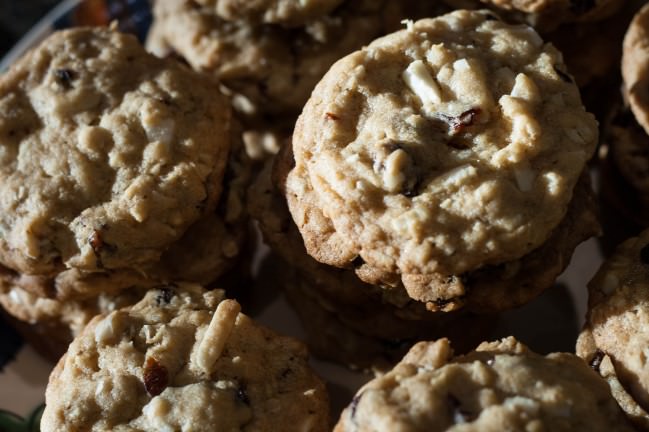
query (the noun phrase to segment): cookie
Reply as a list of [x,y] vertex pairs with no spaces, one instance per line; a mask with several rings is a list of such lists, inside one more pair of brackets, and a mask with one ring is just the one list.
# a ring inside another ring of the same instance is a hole
[[[419,21],[406,30],[385,37],[337,62],[315,89],[298,121],[292,141],[296,165],[287,176],[286,189],[289,206],[310,254],[323,263],[344,268],[359,259],[365,267],[360,277],[370,283],[403,284],[411,297],[421,300],[445,300],[466,294],[453,276],[520,258],[545,242],[565,215],[577,180],[593,151],[598,136],[595,118],[583,110],[575,84],[563,77],[561,55],[551,45],[545,45],[532,28],[506,25],[488,12],[459,11],[433,19]],[[330,223],[313,215],[319,211]]]
[[121,270],[146,273],[145,269],[157,263],[163,253],[203,216],[214,211],[221,192],[221,182],[230,145],[229,136],[230,107],[213,80],[190,71],[176,62],[161,60],[145,52],[134,37],[106,29],[79,28],[56,33],[17,62],[0,80],[0,145],[3,150],[0,162],[0,213],[0,264],[19,273],[51,276],[67,269],[94,272]]
[[[241,116],[253,117],[297,115],[308,98],[316,83],[336,60],[368,43],[375,38],[395,28],[401,19],[410,17],[409,13],[422,13],[434,9],[435,5],[425,8],[413,1],[400,2],[374,1],[347,1],[329,14],[320,16],[298,27],[288,29],[278,25],[256,23],[234,17],[224,19],[209,5],[193,5],[183,0],[155,2],[153,28],[146,45],[154,52],[164,55],[171,51],[183,56],[194,69],[207,72],[218,77],[233,95],[233,105]],[[261,2],[244,2],[254,8]]]
[[[0,292],[7,292],[15,287],[26,290],[39,296],[64,301],[69,299],[82,300],[95,297],[99,294],[114,294],[133,286],[152,286],[163,281],[186,280],[208,285],[219,278],[240,260],[241,251],[244,247],[248,233],[247,216],[244,206],[246,190],[250,181],[252,162],[246,154],[241,137],[241,130],[238,125],[230,124],[230,131],[232,146],[228,155],[222,154],[228,163],[218,162],[219,166],[224,165],[221,179],[214,185],[214,179],[206,179],[207,184],[222,191],[217,201],[211,205],[206,201],[197,204],[195,210],[199,212],[199,217],[183,231],[178,233],[174,241],[160,250],[156,261],[134,268],[107,268],[99,258],[103,255],[110,256],[115,246],[107,242],[97,231],[88,240],[94,242],[93,253],[97,250],[98,269],[89,269],[62,265],[54,271],[41,274],[26,274],[4,265],[0,266]],[[164,61],[191,77],[193,73],[169,60]],[[127,228],[136,229],[140,224],[133,220],[122,219]],[[178,152],[189,151],[190,141],[179,145]],[[119,231],[119,226],[102,225],[102,230]],[[179,177],[185,176],[188,184],[194,176],[178,172]],[[155,195],[157,200],[172,202],[172,196],[167,199],[160,195]],[[191,106],[201,104],[189,101],[184,109],[192,110]],[[167,83],[173,87],[184,83],[181,79],[176,83]],[[47,204],[54,207],[61,205],[55,200]],[[227,141],[227,137],[217,135],[216,140]],[[153,174],[147,174],[151,181],[157,181]],[[147,222],[155,225],[152,215]]]
[[615,0],[596,0],[590,1],[558,0],[443,0],[448,4],[457,9],[474,9],[488,8],[497,13],[508,21],[518,23],[525,23],[533,27],[538,31],[543,33],[552,32],[562,25],[574,28],[586,22],[595,22],[609,17],[618,11],[624,5],[625,1]]
[[318,80],[335,60],[368,42],[380,34],[380,19],[377,15],[349,14],[332,17],[327,16],[310,23],[306,27],[290,30],[277,26],[257,26],[246,21],[226,21],[219,17],[213,8],[205,7],[194,8],[182,0],[155,2],[154,9],[154,34],[158,39],[147,43],[150,47],[165,45],[185,58],[194,69],[209,72],[219,78],[226,86],[239,95],[235,103],[239,111],[264,112],[274,113],[299,110]]
[[601,181],[599,189],[602,211],[603,236],[601,242],[608,256],[620,243],[633,236],[637,236],[647,225],[647,217],[649,213],[649,201],[646,197],[649,190],[647,179],[649,172],[649,153],[646,148],[649,138],[643,128],[639,125],[630,109],[619,103],[613,110],[613,115],[606,125],[598,160]]
[[[517,132],[518,148],[515,141],[501,149],[495,143],[493,160],[482,165],[469,161],[486,148],[485,140],[495,135],[500,122],[508,123],[505,115],[484,113],[484,125],[458,123],[459,132],[445,131],[442,119],[416,114],[418,98],[403,102],[394,95],[415,95],[407,91],[386,90],[384,95],[374,86],[358,84],[364,79],[380,79],[384,83],[393,82],[393,87],[408,87],[399,73],[383,64],[380,77],[365,65],[354,67],[365,60],[370,63],[391,46],[390,40],[423,37],[420,31],[404,31],[377,41],[367,49],[341,60],[319,85],[297,124],[293,142],[296,165],[287,176],[286,193],[292,215],[299,227],[309,254],[323,263],[343,267],[357,266],[360,278],[370,283],[392,286],[403,283],[411,297],[430,302],[462,297],[467,295],[459,276],[467,271],[518,259],[539,246],[522,232],[548,240],[550,220],[565,217],[565,209],[560,205],[548,213],[544,200],[567,204],[572,198],[574,184],[594,146],[594,141],[577,143],[570,128],[552,131],[576,149],[570,154],[579,165],[553,165],[558,149],[551,150],[558,142],[525,138]],[[570,89],[574,104],[569,118],[585,127],[592,141],[597,137],[596,122],[581,108],[574,83],[563,81],[558,63],[538,76],[540,81],[549,87],[544,96],[555,102],[548,94],[551,87]],[[488,26],[494,24],[505,33],[512,28],[492,19],[486,12],[458,12],[445,17],[470,16]],[[374,119],[368,120],[371,104],[363,94],[366,90],[375,92],[376,104],[385,103],[389,108],[374,107]],[[436,166],[432,173],[425,174],[427,164],[442,165],[444,157],[451,168],[446,172]],[[545,61],[559,54],[550,47],[537,47],[548,52],[538,56]],[[498,239],[489,237],[489,232],[497,233],[511,254],[497,246]],[[516,229],[504,229],[509,211],[513,211],[510,222],[517,221]],[[510,85],[521,85],[527,75],[519,74],[518,78],[511,77]],[[463,121],[481,117],[467,110]],[[401,112],[406,119],[397,119],[399,102],[406,106]],[[520,101],[521,97],[504,95],[502,101]],[[536,156],[532,156],[521,149],[529,144]],[[480,207],[477,202],[488,197],[490,204]],[[441,143],[437,146],[423,145],[436,139]],[[408,68],[408,60],[402,60],[402,71]],[[476,251],[471,262],[469,253],[474,246]],[[538,102],[546,110],[553,104]],[[535,195],[536,203],[526,202]],[[472,139],[480,145],[471,148]],[[556,175],[557,183],[548,181]],[[504,155],[511,151],[514,159]],[[361,127],[368,128],[364,137]],[[487,224],[491,215],[493,226]]]
[[645,5],[636,14],[630,24],[624,38],[622,62],[623,91],[639,124],[644,128],[645,132],[649,133],[649,62],[647,58],[649,54],[649,6]]
[[240,129],[235,129],[238,138],[227,165],[224,183],[224,191],[215,212],[205,216],[191,226],[180,239],[164,252],[156,268],[157,279],[133,272],[82,272],[77,269],[66,270],[52,277],[21,274],[0,266],[0,303],[13,318],[24,321],[24,333],[36,333],[30,342],[48,338],[56,342],[44,352],[57,361],[72,340],[95,315],[108,312],[136,303],[148,289],[159,284],[160,280],[175,281],[194,281],[226,288],[230,294],[240,294],[241,286],[249,278],[250,260],[248,225],[248,217],[243,204],[252,166],[240,138]]
[[561,22],[587,22],[600,20],[609,16],[618,10],[622,5],[624,1],[616,0],[599,0],[589,1],[567,0],[483,0],[487,5],[494,6],[498,10],[511,11],[523,15],[526,22],[535,27],[542,29],[549,29]]
[[421,340],[444,336],[453,341],[453,345],[461,352],[466,352],[475,347],[494,327],[498,317],[487,315],[476,315],[464,313],[445,313],[429,314],[428,318],[412,319],[401,317],[399,309],[391,308],[368,296],[363,304],[346,304],[327,297],[317,279],[310,279],[296,270],[293,274],[286,271],[282,280],[283,290],[287,299],[299,317],[306,334],[306,340],[310,350],[318,357],[344,365],[354,370],[383,373],[393,367],[412,345]]
[[478,431],[524,430],[587,431],[633,430],[610,394],[607,385],[577,356],[565,353],[555,353],[543,356],[534,353],[511,337],[500,341],[481,344],[475,351],[463,356],[454,356],[449,343],[444,339],[433,342],[422,342],[414,346],[392,371],[371,381],[359,390],[349,406],[344,410],[334,430],[338,432],[349,431],[389,430],[412,431],[418,430],[437,431],[455,430]]
[[649,385],[649,370],[646,364],[646,350],[649,333],[646,329],[649,324],[649,231],[644,230],[638,237],[629,239],[620,245],[612,255],[605,261],[589,284],[588,310],[584,327],[577,342],[576,353],[590,363],[592,367],[608,380],[616,399],[631,418],[645,429],[649,427]]
[[166,288],[150,290],[137,305],[95,317],[72,344],[51,375],[46,392],[46,406],[41,425],[43,431],[80,429],[105,430],[131,429],[148,430],[178,430],[190,427],[194,430],[276,430],[328,431],[328,406],[325,386],[308,367],[305,347],[294,339],[280,336],[258,325],[241,313],[238,303],[224,298],[222,290],[206,291],[195,285],[183,285],[175,289]]
[[[451,311],[463,307],[477,313],[491,313],[522,305],[551,286],[558,275],[565,269],[576,246],[589,237],[600,233],[597,204],[590,183],[589,176],[585,174],[578,181],[566,215],[547,241],[542,246],[518,259],[497,265],[485,266],[477,270],[439,281],[437,290],[444,290],[451,282],[461,287],[463,294],[457,297],[444,299],[432,297],[415,302],[401,283],[379,285],[358,281],[368,275],[361,260],[356,260],[347,268],[337,268],[320,263],[302,251],[309,251],[308,237],[302,242],[300,234],[286,209],[286,205],[277,194],[285,183],[286,175],[293,167],[293,159],[290,153],[290,146],[285,146],[275,159],[275,177],[271,180],[269,170],[259,175],[249,192],[249,209],[251,216],[256,219],[267,243],[288,262],[300,269],[309,277],[315,276],[324,282],[322,287],[331,287],[331,297],[341,301],[354,303],[368,293],[398,307],[400,315],[420,319],[433,311]],[[331,223],[322,213],[312,209],[307,217],[310,223],[330,227]],[[289,204],[293,197],[288,194]]]
[[101,313],[109,313],[122,307],[132,305],[141,299],[146,291],[146,287],[134,287],[114,295],[102,294],[96,297],[85,300],[79,300],[61,301],[37,296],[25,290],[16,287],[0,295],[0,304],[12,316],[24,322],[46,324],[58,324],[58,328],[67,328],[66,336],[67,342],[66,347],[74,336],[78,335],[93,317]]
[[[248,210],[252,218],[256,220],[266,243],[291,267],[321,287],[321,291],[327,298],[334,299],[341,303],[357,305],[367,303],[369,298],[374,306],[367,306],[374,309],[377,303],[396,306],[395,312],[399,315],[411,319],[420,319],[432,314],[421,304],[413,301],[400,290],[373,286],[360,280],[351,269],[343,269],[324,265],[308,255],[299,232],[293,222],[282,194],[275,185],[281,182],[277,177],[287,170],[282,165],[286,161],[282,154],[291,146],[285,146],[276,161],[267,162],[250,189],[248,197]],[[393,328],[394,324],[384,328],[383,330]]]
[[328,14],[344,0],[316,0],[312,1],[284,0],[205,0],[199,2],[202,7],[213,8],[218,16],[226,20],[233,21],[240,20],[258,23],[272,23],[290,26],[303,25],[312,20]]

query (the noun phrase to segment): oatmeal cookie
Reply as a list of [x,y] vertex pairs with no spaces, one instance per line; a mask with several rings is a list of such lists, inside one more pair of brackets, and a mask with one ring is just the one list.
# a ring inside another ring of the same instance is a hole
[[14,289],[23,290],[42,298],[61,302],[92,301],[100,295],[116,296],[133,287],[149,287],[165,282],[183,280],[211,286],[216,281],[223,287],[225,275],[237,266],[241,276],[245,276],[242,264],[249,235],[248,228],[248,215],[244,205],[246,192],[251,179],[252,162],[247,155],[241,139],[241,129],[235,121],[232,130],[232,150],[229,156],[222,184],[223,190],[215,209],[203,215],[190,226],[183,235],[163,251],[158,261],[136,271],[132,269],[104,269],[89,271],[77,268],[68,268],[54,274],[24,274],[0,265],[0,296],[5,296]]
[[310,254],[323,263],[344,268],[361,259],[366,271],[358,276],[371,283],[402,284],[414,298],[449,298],[463,295],[460,284],[448,283],[447,292],[432,292],[431,288],[455,275],[517,259],[542,245],[564,217],[578,179],[597,142],[597,121],[582,107],[577,88],[571,80],[566,80],[560,53],[545,44],[530,27],[506,25],[488,12],[458,11],[438,18],[419,21],[408,29],[380,39],[337,62],[318,85],[298,121],[292,142],[296,165],[287,176],[286,191],[289,206]]
[[174,289],[168,287],[149,291],[141,302],[133,306],[95,317],[72,344],[51,375],[46,394],[46,407],[41,425],[42,431],[75,430],[184,430],[189,427],[198,431],[227,430],[249,430],[328,431],[328,410],[325,386],[308,367],[305,346],[291,338],[279,336],[240,313],[238,302],[223,298],[223,290],[205,291],[198,286],[185,284]]
[[214,211],[221,192],[221,183],[230,146],[229,134],[230,106],[213,79],[192,72],[176,62],[161,60],[145,52],[134,37],[106,29],[80,28],[55,33],[14,65],[0,80],[0,264],[19,273],[50,276],[71,268],[87,272],[121,270],[139,272],[159,261],[163,253],[203,216]]
[[644,230],[638,237],[630,239],[619,245],[614,254],[607,259],[589,284],[589,302],[586,322],[577,343],[577,353],[587,361],[608,380],[619,403],[631,418],[646,429],[649,425],[649,366],[647,362],[646,350],[649,343],[649,263],[649,231]]
[[639,125],[630,109],[620,102],[614,106],[612,115],[605,125],[601,147],[598,153],[599,159],[600,185],[599,190],[602,212],[603,235],[601,242],[607,255],[613,252],[618,245],[631,237],[637,236],[641,231],[649,226],[649,181],[649,137],[643,127]]
[[[275,159],[272,180],[268,168],[258,176],[249,192],[249,212],[257,221],[266,241],[287,261],[312,279],[315,274],[332,297],[342,302],[357,303],[369,293],[383,302],[398,306],[398,314],[416,319],[426,318],[427,311],[450,311],[463,307],[478,313],[491,313],[522,305],[552,285],[558,275],[565,269],[576,246],[591,236],[599,234],[598,210],[587,172],[583,174],[574,189],[574,196],[563,219],[550,236],[540,247],[518,259],[495,265],[484,266],[477,270],[432,281],[428,291],[418,295],[406,290],[399,280],[393,286],[367,277],[373,275],[366,270],[367,265],[359,259],[354,260],[348,268],[337,268],[320,263],[306,253],[309,249],[308,237],[302,240],[295,224],[290,218],[285,202],[278,195],[293,164],[289,146],[284,146]],[[331,222],[319,211],[311,209],[304,219],[317,226],[331,227]],[[310,193],[305,193],[301,199],[310,199]],[[288,194],[289,203],[295,198]],[[358,281],[358,277],[368,282]]]
[[268,24],[262,25],[243,20],[227,20],[219,16],[212,7],[201,5],[194,7],[187,0],[168,0],[155,2],[153,28],[147,45],[153,52],[164,55],[172,50],[185,58],[194,69],[211,73],[219,78],[233,95],[233,104],[237,112],[249,117],[293,115],[298,114],[318,81],[335,61],[385,33],[396,29],[401,19],[412,17],[410,13],[426,15],[437,8],[433,1],[430,7],[423,7],[414,1],[394,2],[379,0],[347,1],[331,13],[310,21],[299,27],[287,29],[281,26]]
[[133,286],[116,294],[103,294],[83,300],[71,300],[63,301],[39,296],[13,285],[9,290],[0,290],[0,309],[4,309],[5,316],[38,353],[55,364],[66,351],[72,341],[92,318],[101,313],[108,313],[119,308],[132,305],[141,299],[146,291],[146,287],[138,286]]
[[565,353],[556,353],[543,356],[534,353],[511,337],[501,341],[481,344],[475,351],[463,356],[454,356],[448,341],[444,339],[433,342],[422,342],[414,346],[392,371],[371,381],[359,390],[350,405],[343,412],[334,431],[456,431],[550,430],[555,431],[633,431],[611,395],[606,384],[577,356]]
[[[282,194],[274,185],[280,183],[277,177],[287,170],[281,165],[286,158],[280,157],[273,164],[268,161],[248,193],[248,204],[251,218],[255,219],[265,241],[284,263],[272,276],[281,281],[282,288],[305,328],[309,347],[318,356],[338,362],[357,369],[383,370],[394,363],[415,341],[445,336],[452,339],[455,346],[462,350],[473,348],[486,334],[496,320],[494,316],[484,314],[478,317],[467,311],[445,312],[430,312],[425,304],[411,300],[402,289],[386,289],[363,282],[355,274],[353,270],[328,266],[318,262],[307,254],[299,232],[292,221]],[[282,148],[282,154],[291,147],[287,146]]]
[[449,5],[457,9],[469,9],[474,10],[488,7],[508,21],[518,23],[525,23],[532,26],[538,31],[544,33],[552,32],[563,25],[577,31],[577,27],[584,23],[596,22],[609,17],[625,5],[625,0],[500,0],[443,0]]
[[649,5],[645,5],[633,18],[625,36],[623,45],[622,68],[622,74],[624,82],[623,90],[631,108],[639,124],[644,128],[645,132],[649,133],[649,18]]
[[345,9],[351,11],[332,16],[325,16],[298,29],[287,29],[277,26],[258,26],[245,21],[227,21],[217,16],[213,8],[205,7],[193,8],[184,0],[171,0],[154,3],[154,37],[146,44],[152,48],[166,46],[184,57],[194,69],[210,73],[216,76],[237,96],[234,103],[238,110],[254,116],[263,113],[274,114],[299,111],[317,82],[331,65],[340,57],[362,46],[381,34],[381,17],[376,13],[365,13],[362,7],[357,12],[353,6]]
[[241,20],[258,23],[273,23],[291,26],[303,25],[312,20],[328,14],[344,0],[224,0],[200,0],[196,2],[205,7],[213,8],[218,16],[226,20],[232,21]]

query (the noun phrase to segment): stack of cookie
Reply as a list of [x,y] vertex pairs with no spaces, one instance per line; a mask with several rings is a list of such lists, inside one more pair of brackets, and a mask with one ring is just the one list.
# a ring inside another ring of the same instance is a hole
[[244,136],[249,154],[256,158],[263,158],[264,154],[276,152],[282,139],[290,135],[296,118],[316,84],[333,63],[343,56],[367,44],[374,39],[398,28],[402,19],[429,16],[441,8],[434,2],[371,0],[321,0],[304,2],[295,0],[268,0],[249,2],[237,0],[167,0],[153,2],[154,21],[147,42],[147,48],[161,56],[173,53],[182,57],[196,70],[209,73],[220,80],[226,93],[231,95],[236,114],[244,124]]
[[625,101],[617,104],[611,119],[607,123],[603,141],[604,146],[600,152],[602,178],[601,191],[606,239],[604,244],[607,250],[612,250],[614,246],[631,236],[636,235],[643,229],[648,227],[647,219],[649,215],[649,184],[647,180],[649,171],[649,153],[647,145],[649,138],[649,104],[647,98],[647,79],[649,31],[649,6],[645,5],[635,16],[629,26],[624,39],[621,71],[623,80],[622,90]]
[[649,326],[649,231],[645,230],[637,237],[629,239],[620,245],[615,251],[603,264],[589,285],[588,311],[585,324],[576,345],[577,354],[583,358],[607,381],[616,400],[629,417],[643,430],[649,429],[649,370],[647,364],[647,348],[649,341],[647,330]]
[[329,408],[325,384],[310,370],[306,348],[301,342],[275,334],[239,312],[240,306],[220,289],[207,290],[198,284],[214,284],[240,257],[247,230],[244,196],[250,168],[236,126],[231,125],[231,106],[214,78],[193,71],[172,59],[163,60],[147,53],[134,37],[103,28],[82,28],[56,33],[32,50],[0,78],[0,202],[0,301],[5,310],[47,342],[50,356],[65,352],[50,377],[41,427],[45,431],[78,430],[294,430],[320,432],[329,430]]
[[[407,317],[419,336],[437,337],[425,321],[444,333],[450,311],[496,312],[523,304],[550,286],[568,263],[574,247],[600,230],[585,164],[594,152],[598,134],[595,118],[583,109],[576,85],[565,70],[560,53],[526,26],[509,26],[487,11],[459,11],[436,18],[408,24],[408,28],[380,39],[337,62],[317,86],[296,124],[291,148],[278,154],[274,179],[260,179],[251,193],[251,214],[257,218],[268,241],[299,271],[301,297],[313,299],[347,325],[358,317],[349,308],[370,302],[374,308],[387,308],[392,316]],[[377,337],[392,327],[367,324],[359,330]],[[285,198],[295,226],[281,212]],[[476,326],[459,320],[455,325],[465,329]],[[308,330],[312,312],[304,320]]]
[[93,314],[136,301],[148,287],[180,280],[211,284],[236,262],[247,232],[243,201],[245,166],[240,151],[231,150],[230,105],[212,78],[196,74],[175,61],[159,59],[147,53],[135,38],[106,29],[74,29],[55,34],[20,60],[0,80],[1,201],[0,206],[0,303],[9,314],[34,325],[42,340],[53,342],[56,359]]
[[317,261],[307,253],[302,237],[291,217],[284,196],[276,186],[283,183],[288,167],[281,163],[288,160],[282,154],[290,150],[290,146],[285,146],[275,164],[267,163],[249,191],[249,215],[256,220],[266,242],[285,264],[272,275],[280,282],[289,301],[298,315],[306,331],[310,349],[317,356],[343,364],[355,369],[386,370],[402,357],[413,343],[422,339],[445,336],[453,340],[458,350],[469,350],[485,337],[490,328],[491,315],[480,316],[462,311],[432,314],[421,304],[396,291],[388,291],[359,279],[352,269],[330,267]]

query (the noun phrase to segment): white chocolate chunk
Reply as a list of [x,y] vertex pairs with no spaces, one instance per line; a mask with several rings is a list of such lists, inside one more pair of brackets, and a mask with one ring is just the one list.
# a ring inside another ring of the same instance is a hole
[[424,105],[431,104],[436,104],[441,102],[441,90],[429,72],[424,62],[420,60],[416,60],[411,63],[402,75],[403,78],[408,87],[417,95]]
[[114,342],[121,332],[123,313],[118,311],[115,311],[110,314],[100,321],[95,328],[95,340],[97,344],[101,346],[110,344]]
[[211,374],[214,365],[220,356],[232,330],[235,324],[237,316],[240,311],[240,305],[234,300],[226,299],[219,304],[205,333],[198,349],[196,361],[199,368],[203,369],[207,374]]
[[398,192],[401,188],[406,178],[404,171],[409,162],[409,156],[403,149],[398,149],[389,155],[385,162],[385,169],[383,175],[383,180],[386,187],[390,192]]

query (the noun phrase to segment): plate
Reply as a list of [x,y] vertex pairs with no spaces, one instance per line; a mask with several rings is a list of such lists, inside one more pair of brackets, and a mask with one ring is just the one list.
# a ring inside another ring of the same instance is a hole
[[[573,351],[577,333],[582,324],[586,309],[586,284],[594,274],[603,259],[596,240],[592,239],[578,246],[567,269],[560,277],[555,288],[548,290],[537,299],[521,308],[504,313],[490,339],[513,335],[539,352],[564,351]],[[0,321],[0,431],[18,432],[38,430],[38,421],[44,399],[44,391],[52,365],[40,357],[33,349],[21,342],[20,337],[9,327]],[[136,34],[143,41],[146,35],[152,19],[149,3],[145,0],[65,0],[57,6],[17,43],[0,62],[0,71],[4,71],[26,51],[56,30],[81,25],[108,25],[115,20],[120,30]],[[312,360],[313,367],[328,383],[332,404],[332,414],[335,418],[360,386],[372,377],[328,362]],[[304,334],[296,316],[291,310],[280,293],[271,301],[255,310],[251,315],[259,322],[281,333],[304,339]],[[261,244],[254,261],[253,275],[258,269],[268,250]],[[268,279],[264,278],[263,286],[254,286],[253,290],[268,290]],[[594,176],[595,186],[598,179]]]

